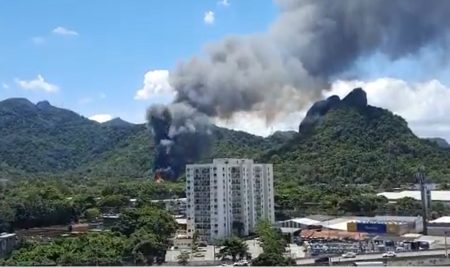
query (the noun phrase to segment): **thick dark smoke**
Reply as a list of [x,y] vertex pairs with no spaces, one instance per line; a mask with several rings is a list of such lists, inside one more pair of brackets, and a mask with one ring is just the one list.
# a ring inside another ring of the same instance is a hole
[[450,26],[450,1],[445,0],[292,0],[279,0],[280,15],[267,32],[259,35],[230,37],[207,46],[204,54],[181,63],[170,73],[171,83],[178,93],[177,101],[186,103],[211,116],[228,117],[237,111],[265,111],[269,119],[276,112],[297,110],[305,104],[320,96],[321,90],[328,88],[327,84],[334,78],[353,67],[357,60],[378,52],[395,59],[419,53],[421,48],[429,44],[445,44]]
[[153,135],[155,146],[155,153],[154,170],[156,175],[160,176],[160,178],[172,180],[177,178],[184,168],[186,163],[198,161],[201,154],[207,153],[210,146],[211,138],[211,124],[207,116],[199,113],[192,107],[179,103],[167,107],[158,105],[150,107],[147,114],[148,121]]
[[[171,170],[177,174],[184,163],[199,157],[196,153],[201,153],[203,146],[195,150],[196,145],[204,144],[192,136],[207,136],[207,117],[229,118],[238,111],[250,111],[262,115],[269,121],[281,114],[299,110],[312,101],[320,97],[323,90],[328,89],[330,83],[344,73],[351,71],[356,62],[377,53],[381,53],[393,60],[408,56],[419,56],[422,48],[433,45],[447,50],[450,25],[450,0],[277,0],[281,14],[265,33],[241,36],[230,36],[218,42],[207,45],[203,54],[180,63],[170,74],[170,83],[178,94],[174,102],[192,111],[187,116],[172,106],[165,108],[151,108],[149,112],[149,121],[155,134],[155,140],[158,145],[157,170],[173,166]],[[186,120],[190,121],[191,129],[188,135],[194,144],[187,146],[179,140],[184,140],[186,132],[169,129],[179,129],[180,125],[186,125]],[[201,116],[202,123],[197,124],[196,116]]]

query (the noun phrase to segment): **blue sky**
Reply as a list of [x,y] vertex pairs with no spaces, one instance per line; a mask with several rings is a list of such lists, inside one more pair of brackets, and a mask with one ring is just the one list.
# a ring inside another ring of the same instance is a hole
[[[217,0],[176,0],[152,1],[144,0],[131,1],[120,0],[112,1],[100,0],[83,2],[70,0],[54,1],[46,0],[36,1],[14,0],[2,0],[0,12],[0,99],[12,97],[25,97],[35,102],[45,99],[55,105],[75,110],[85,116],[103,113],[119,116],[131,121],[143,121],[145,109],[151,101],[137,101],[133,98],[137,90],[143,86],[144,75],[147,71],[155,69],[171,69],[180,60],[200,52],[204,44],[230,34],[239,34],[265,31],[277,13],[276,6],[270,1],[250,0],[228,1],[229,5],[219,4]],[[21,88],[19,81],[29,82],[36,79],[40,74],[45,82],[59,87],[55,93],[42,90],[28,90]],[[210,24],[205,23],[204,16],[207,11],[214,11],[214,22]]]
[[[101,114],[113,117],[119,117],[132,122],[144,122],[146,108],[153,103],[168,101],[171,89],[167,82],[167,72],[179,61],[200,53],[204,45],[229,35],[265,32],[276,18],[278,10],[272,0],[118,0],[94,0],[90,1],[68,0],[50,1],[2,0],[0,7],[0,100],[12,97],[25,97],[33,101],[49,100],[53,105],[73,110],[87,117]],[[392,62],[382,54],[376,54],[359,60],[351,70],[334,78],[341,80],[333,83],[331,90],[323,95],[333,93],[344,95],[356,85],[367,87],[369,103],[389,109],[405,118],[418,136],[441,136],[450,139],[450,93],[450,61],[445,48],[440,50],[432,46],[424,47],[419,56],[413,55]],[[272,125],[267,125],[264,120],[252,114],[241,114],[225,122],[216,122],[220,125],[266,136],[275,130],[295,130],[305,109],[279,119]],[[152,93],[162,89],[163,96]],[[136,99],[140,91],[141,97]]]

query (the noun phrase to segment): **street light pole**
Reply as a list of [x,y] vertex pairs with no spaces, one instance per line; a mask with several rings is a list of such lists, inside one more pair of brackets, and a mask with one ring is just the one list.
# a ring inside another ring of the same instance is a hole
[[444,239],[445,243],[445,257],[448,258],[448,254],[447,239],[447,231],[444,231],[444,235],[445,241]]

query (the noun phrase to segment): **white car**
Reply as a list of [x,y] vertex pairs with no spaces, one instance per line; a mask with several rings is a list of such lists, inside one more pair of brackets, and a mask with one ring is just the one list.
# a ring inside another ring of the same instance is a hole
[[342,258],[354,258],[356,257],[356,253],[352,252],[348,252],[343,254],[342,253]]
[[391,251],[389,251],[387,252],[382,254],[383,257],[396,257],[397,256],[395,252]]

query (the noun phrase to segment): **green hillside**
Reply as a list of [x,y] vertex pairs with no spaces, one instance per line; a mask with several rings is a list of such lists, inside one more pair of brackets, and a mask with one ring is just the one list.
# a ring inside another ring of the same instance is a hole
[[[243,132],[214,127],[212,133],[214,142],[209,154],[203,156],[201,161],[208,161],[216,157],[247,157],[275,164],[276,183],[283,186],[321,184],[370,184],[376,187],[392,188],[401,184],[414,182],[414,174],[420,165],[425,166],[428,178],[436,182],[450,182],[450,150],[439,147],[435,142],[418,138],[411,131],[403,119],[386,110],[367,105],[365,93],[361,90],[342,100],[335,97],[315,103],[300,127],[300,134],[293,132],[278,132],[267,138],[259,137]],[[153,155],[153,145],[151,136],[145,125],[131,124],[118,119],[102,124],[87,119],[71,111],[52,106],[47,102],[32,103],[25,99],[9,99],[0,102],[0,178],[54,177],[89,178],[113,178],[124,179],[152,177]]]
[[387,110],[367,105],[364,92],[362,99],[363,105],[348,103],[345,99],[330,108],[314,123],[300,130],[300,134],[281,148],[272,151],[263,156],[263,160],[273,162],[276,166],[277,182],[282,183],[287,181],[299,184],[325,183],[330,184],[371,184],[377,187],[392,188],[405,183],[415,183],[414,175],[422,164],[425,168],[427,177],[434,182],[450,182],[450,150],[439,147],[435,142],[421,139],[414,135],[403,118],[393,114]]
[[[44,101],[34,104],[25,99],[14,98],[5,100],[0,102],[0,169],[0,178],[54,177],[122,178],[120,179],[151,177],[154,155],[152,138],[146,126],[133,124],[117,119],[101,124],[83,117],[71,111],[55,107]],[[290,136],[284,136],[277,138],[263,138],[246,133],[215,127],[213,131],[213,144],[210,154],[203,156],[205,161],[217,157],[255,157],[263,152],[284,142]]]

